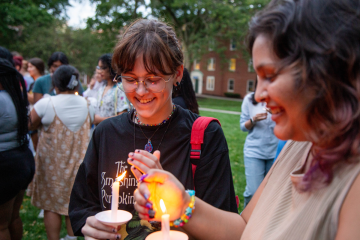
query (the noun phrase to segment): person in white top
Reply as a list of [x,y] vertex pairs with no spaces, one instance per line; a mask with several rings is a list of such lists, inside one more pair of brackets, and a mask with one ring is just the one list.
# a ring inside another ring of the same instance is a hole
[[49,240],[59,240],[60,236],[61,222],[61,215],[65,216],[67,228],[67,235],[65,239],[76,239],[70,226],[70,221],[68,215],[68,208],[71,190],[80,164],[83,160],[90,138],[90,128],[93,121],[95,110],[84,98],[75,94],[78,88],[79,82],[79,75],[77,69],[69,65],[62,65],[55,72],[52,77],[53,85],[57,95],[43,98],[36,103],[30,114],[30,129],[41,128],[36,158],[36,171],[31,192],[31,201],[33,205],[44,210],[44,222]]

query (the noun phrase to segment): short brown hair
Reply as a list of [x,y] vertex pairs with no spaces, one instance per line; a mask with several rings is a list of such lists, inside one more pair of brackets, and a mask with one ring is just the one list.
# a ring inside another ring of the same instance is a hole
[[113,67],[118,74],[124,73],[132,70],[134,66],[137,57],[143,55],[144,68],[150,73],[156,74],[158,70],[164,75],[171,75],[176,73],[177,68],[183,64],[183,54],[181,50],[181,46],[172,27],[163,22],[156,20],[142,19],[138,19],[129,26],[125,31],[120,40],[115,48],[112,60]]

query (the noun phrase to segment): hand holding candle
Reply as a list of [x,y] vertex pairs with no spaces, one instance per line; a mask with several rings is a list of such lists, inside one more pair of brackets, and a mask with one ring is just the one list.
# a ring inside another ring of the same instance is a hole
[[120,177],[116,178],[117,179],[113,182],[112,189],[112,193],[111,210],[111,217],[112,221],[116,221],[117,220],[117,216],[118,204],[119,198],[120,182],[124,177],[126,173],[126,170]]

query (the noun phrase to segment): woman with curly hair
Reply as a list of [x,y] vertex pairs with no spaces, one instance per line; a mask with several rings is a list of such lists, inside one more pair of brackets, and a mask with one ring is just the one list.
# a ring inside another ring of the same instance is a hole
[[[254,68],[258,76],[258,83],[254,99],[260,102],[265,102],[272,112],[272,120],[275,121],[274,134],[282,140],[289,140],[249,203],[240,216],[216,209],[197,198],[190,197],[184,190],[183,186],[169,173],[159,170],[150,170],[134,195],[136,200],[135,207],[142,219],[149,219],[147,206],[149,205],[148,197],[154,194],[159,198],[166,199],[165,204],[171,220],[175,220],[184,214],[189,217],[188,211],[194,210],[190,219],[185,222],[181,219],[173,223],[183,223],[182,229],[197,239],[265,239],[269,240],[302,239],[312,240],[321,239],[360,239],[359,217],[360,209],[360,123],[360,0],[281,0],[271,2],[267,8],[254,16],[250,23],[248,46],[253,59]],[[149,191],[148,184],[157,183],[154,191]],[[161,220],[161,211],[155,215],[155,220]]]

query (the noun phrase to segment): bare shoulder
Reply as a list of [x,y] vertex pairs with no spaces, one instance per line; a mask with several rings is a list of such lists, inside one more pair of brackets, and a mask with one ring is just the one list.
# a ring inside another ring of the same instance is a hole
[[349,191],[344,201],[340,211],[339,219],[338,232],[337,230],[336,240],[345,240],[360,239],[360,206],[359,202],[360,196],[360,174],[358,174]]

